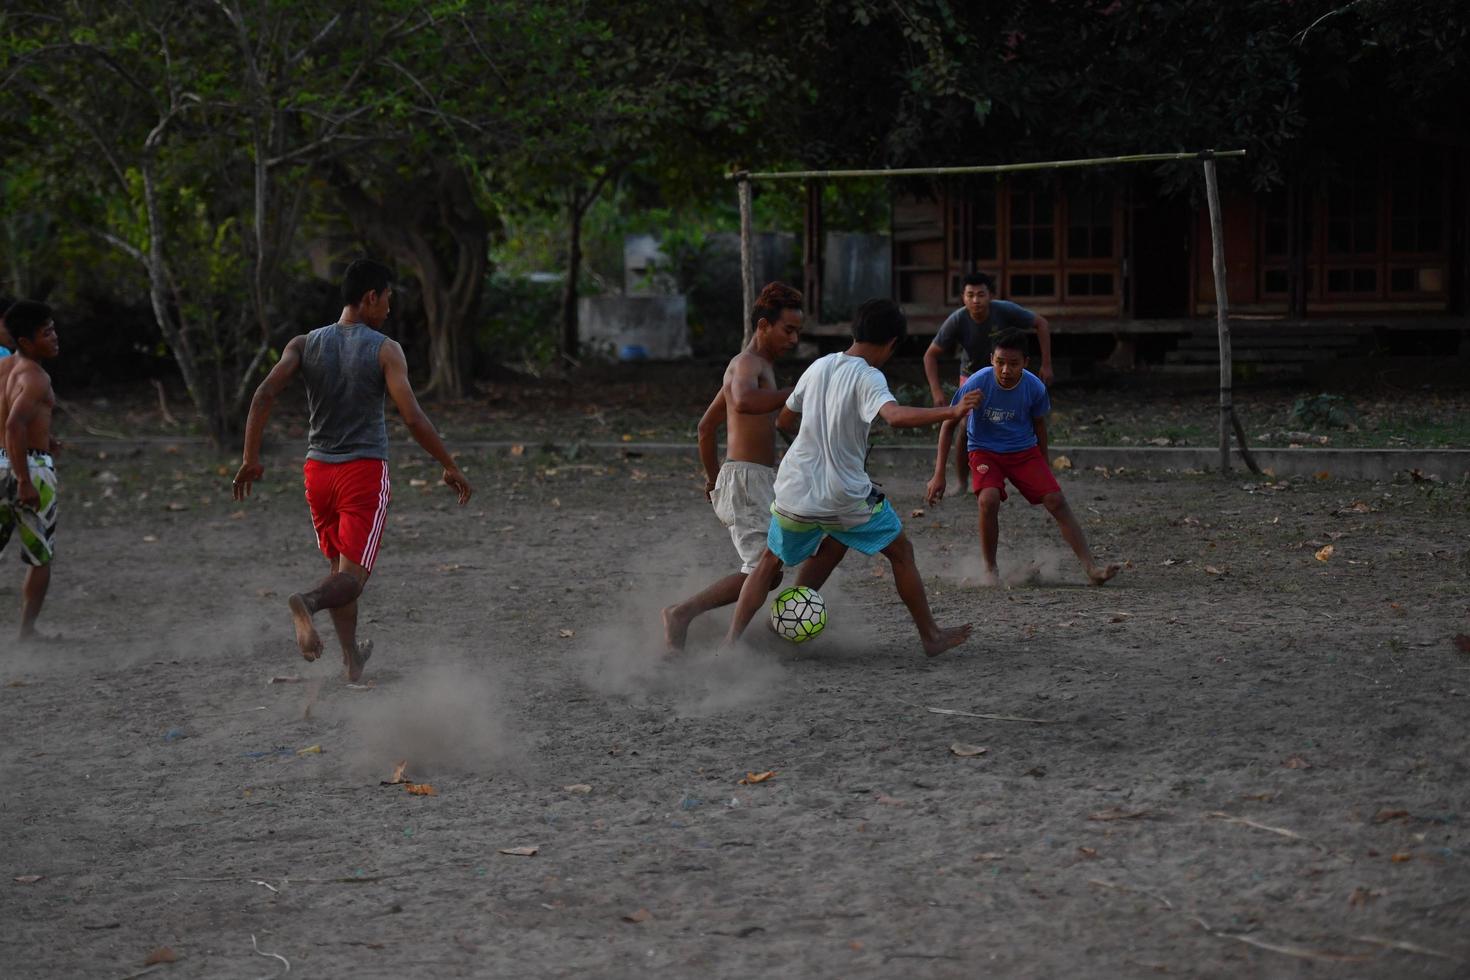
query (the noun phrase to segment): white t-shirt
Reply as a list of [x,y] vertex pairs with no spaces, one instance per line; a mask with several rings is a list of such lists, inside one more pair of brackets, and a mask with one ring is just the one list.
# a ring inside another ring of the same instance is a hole
[[873,511],[867,500],[873,485],[864,467],[871,423],[884,405],[895,400],[881,371],[859,358],[836,352],[816,360],[801,377],[787,401],[787,408],[803,415],[798,435],[782,459],[775,483],[775,504],[784,514],[817,524],[841,524],[850,528],[866,522]]

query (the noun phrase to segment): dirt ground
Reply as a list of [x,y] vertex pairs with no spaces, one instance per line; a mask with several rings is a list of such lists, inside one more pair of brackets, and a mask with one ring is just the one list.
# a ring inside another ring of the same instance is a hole
[[[800,648],[756,632],[747,650],[716,652],[724,614],[697,623],[688,655],[667,663],[658,654],[657,608],[730,569],[733,550],[700,494],[692,457],[467,456],[477,496],[461,511],[414,452],[398,448],[393,512],[362,612],[377,649],[361,688],[345,685],[331,656],[309,665],[294,652],[284,596],[320,576],[294,455],[276,454],[254,500],[233,504],[219,454],[149,447],[65,456],[60,551],[43,625],[67,640],[38,650],[11,643],[21,570],[13,555],[0,564],[0,957],[6,977],[133,978],[160,946],[177,956],[151,977],[267,978],[290,977],[978,976],[1465,977],[1470,970],[1470,658],[1451,639],[1469,630],[1470,495],[1464,487],[1064,474],[1062,483],[1100,555],[1129,564],[1108,588],[1088,589],[1045,514],[1013,498],[1001,515],[1003,572],[1038,566],[1041,579],[987,591],[965,583],[978,570],[972,503],[956,500],[907,521],[940,623],[975,622],[969,645],[926,661],[881,561],[852,556],[827,588],[829,631]],[[906,515],[919,504],[921,468],[876,456],[875,474]],[[399,759],[435,797],[385,784]]]

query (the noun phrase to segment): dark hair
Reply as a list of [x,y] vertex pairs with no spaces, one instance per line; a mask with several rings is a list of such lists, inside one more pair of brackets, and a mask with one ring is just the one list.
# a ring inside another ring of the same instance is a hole
[[785,283],[773,281],[762,289],[754,304],[752,312],[752,329],[763,318],[774,324],[785,309],[801,311],[803,307],[803,298],[801,293]]
[[982,272],[972,272],[964,277],[962,281],[962,287],[975,286],[985,286],[993,296],[996,291],[996,286],[995,279],[989,274]]
[[367,292],[383,292],[391,286],[393,281],[392,271],[382,264],[370,259],[358,259],[351,263],[344,274],[341,287],[342,301],[348,305],[357,305]]
[[6,296],[0,295],[0,319],[4,318],[8,309],[12,306],[14,301],[10,297]]
[[994,339],[992,343],[992,351],[1003,349],[1017,351],[1024,357],[1028,356],[1029,346],[1029,338],[1025,332],[1015,329],[1007,329],[1000,332]]
[[907,335],[907,318],[898,305],[888,298],[874,298],[863,302],[857,309],[852,326],[852,335],[855,341],[879,344],[884,344],[892,340],[903,340]]
[[22,300],[11,305],[5,314],[5,325],[8,331],[17,342],[22,339],[34,339],[35,334],[47,323],[52,320],[52,309],[44,303]]

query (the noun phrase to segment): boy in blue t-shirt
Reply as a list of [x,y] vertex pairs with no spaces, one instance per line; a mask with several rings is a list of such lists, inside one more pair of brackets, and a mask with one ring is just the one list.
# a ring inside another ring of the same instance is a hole
[[[1048,464],[1046,416],[1052,411],[1046,385],[1026,368],[1026,335],[1018,331],[1006,331],[996,338],[989,367],[975,373],[956,392],[955,399],[973,390],[982,393],[981,405],[970,413],[967,428],[968,459],[973,492],[978,496],[979,534],[984,567],[981,584],[997,585],[998,506],[1006,499],[1006,479],[1033,505],[1042,504],[1058,523],[1062,536],[1082,563],[1091,584],[1101,585],[1118,573],[1119,565],[1099,565],[1089,549],[1081,526],[1067,502]],[[934,474],[926,487],[926,500],[931,507],[943,497],[946,485],[945,462],[950,452],[954,423],[945,422],[941,429]]]

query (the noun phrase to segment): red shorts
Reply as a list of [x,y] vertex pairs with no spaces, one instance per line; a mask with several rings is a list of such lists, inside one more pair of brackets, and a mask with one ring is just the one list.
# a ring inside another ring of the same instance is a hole
[[304,468],[305,492],[320,550],[332,562],[340,556],[370,571],[374,565],[391,495],[388,466],[385,460],[361,459],[340,463],[332,463],[308,459]]
[[1031,505],[1039,504],[1046,494],[1060,491],[1060,487],[1038,446],[1033,446],[1028,449],[1012,453],[994,453],[984,450],[971,450],[968,457],[972,480],[972,492],[977,493],[986,488],[999,489],[1002,501],[1007,498],[1004,485],[1007,478]]

